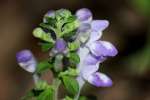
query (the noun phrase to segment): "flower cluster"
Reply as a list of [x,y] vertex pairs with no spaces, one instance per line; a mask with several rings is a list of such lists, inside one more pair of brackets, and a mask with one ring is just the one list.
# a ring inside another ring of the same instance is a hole
[[[112,85],[112,80],[106,75],[104,73],[98,72],[99,68],[99,64],[101,63],[109,57],[113,57],[113,56],[117,55],[117,50],[110,42],[100,40],[103,30],[108,27],[109,23],[107,20],[93,20],[91,11],[85,8],[81,8],[83,9],[78,10],[74,16],[69,10],[63,9],[58,10],[54,11],[53,10],[49,11],[44,15],[43,21],[38,27],[33,30],[33,36],[40,39],[40,45],[43,52],[49,52],[49,57],[42,61],[37,61],[34,56],[30,50],[23,50],[17,53],[16,56],[19,65],[25,70],[33,74],[33,78],[35,82],[35,87],[30,93],[30,98],[33,97],[39,100],[57,100],[57,93],[60,85],[62,82],[67,91],[69,96],[65,96],[64,100],[78,100],[80,96],[80,91],[82,87],[86,81],[97,87],[107,87]],[[45,81],[40,78],[47,70],[51,70],[54,76],[53,84],[49,84]],[[29,100],[29,97],[25,97],[25,100]]]
[[[78,64],[78,68],[80,72],[80,74],[78,78],[80,85],[82,85],[84,81],[82,80],[85,80],[94,85],[98,87],[102,87],[111,86],[112,84],[112,83],[111,79],[104,74],[99,72],[97,72],[99,68],[99,64],[103,62],[106,58],[110,56],[111,57],[115,56],[117,53],[118,52],[116,48],[110,43],[109,42],[100,40],[100,39],[102,35],[102,31],[106,28],[108,27],[109,23],[107,20],[93,20],[92,18],[92,14],[90,10],[84,8],[82,9],[81,9],[76,12],[76,17],[77,15],[78,20],[80,20],[80,28],[78,29],[82,28],[84,32],[86,32],[90,31],[89,38],[83,43],[84,45],[79,48],[78,53],[80,57],[80,63]],[[88,28],[84,28],[82,27],[86,27],[89,26]],[[81,34],[82,35],[84,36],[85,35]],[[79,33],[80,35],[80,30]]]

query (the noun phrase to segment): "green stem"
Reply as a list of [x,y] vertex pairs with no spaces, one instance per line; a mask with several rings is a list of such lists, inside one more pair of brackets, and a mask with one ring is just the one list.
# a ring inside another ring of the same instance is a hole
[[37,74],[33,74],[33,80],[36,85],[40,79],[39,75]]
[[81,90],[79,90],[79,91],[76,95],[74,99],[74,100],[78,100],[79,99]]
[[79,83],[79,90],[77,94],[75,95],[74,100],[78,100],[80,96],[81,91],[85,83],[85,81],[80,77],[77,78],[77,79]]
[[57,77],[56,79],[54,79],[53,83],[55,91],[54,96],[54,100],[58,100],[58,93],[59,87],[61,83],[61,79],[60,81]]

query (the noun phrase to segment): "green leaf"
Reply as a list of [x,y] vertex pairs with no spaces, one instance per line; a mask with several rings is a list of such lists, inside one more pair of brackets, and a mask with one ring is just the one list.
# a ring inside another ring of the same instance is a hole
[[50,87],[46,81],[41,80],[37,82],[39,83],[36,84],[35,90],[44,90]]
[[88,100],[88,98],[84,96],[80,96],[79,100]]
[[65,22],[65,23],[69,23],[77,20],[77,17],[73,15],[69,17],[68,17]]
[[47,43],[40,43],[42,51],[45,52],[49,51],[50,49],[54,47],[54,44],[51,42]]
[[80,62],[80,58],[79,55],[73,52],[74,53],[70,53],[66,56],[69,58],[70,63],[77,64]]
[[73,98],[72,98],[68,96],[67,96],[62,100],[73,100]]
[[80,73],[79,72],[77,69],[69,68],[69,69],[63,72],[60,72],[59,77],[68,76],[76,76]]
[[32,99],[34,96],[34,94],[32,90],[31,90],[27,92],[25,96],[20,99],[22,100],[32,100]]
[[[44,23],[41,23],[40,26],[44,28],[54,32],[56,35],[56,37],[59,37],[59,34],[62,34],[60,30],[55,27],[52,26]],[[58,23],[57,21],[56,25]]]
[[74,95],[78,93],[79,89],[79,85],[77,81],[77,80],[72,77],[67,76],[63,76],[62,79],[65,87],[69,94],[70,93],[72,95]]
[[147,16],[150,16],[150,0],[131,0],[136,9],[137,9],[142,13]]
[[48,88],[44,90],[37,98],[37,100],[55,100],[53,98],[54,92],[55,91],[51,88]]
[[[72,36],[72,32],[76,30],[79,26],[79,24],[78,20],[75,20],[75,21],[68,23],[65,24],[62,28],[62,33],[63,31],[62,36],[68,35]],[[74,35],[74,34],[73,33],[73,35]]]
[[53,26],[51,27],[56,27],[56,20],[53,15],[53,17],[52,17],[46,16],[44,17],[48,25]]
[[75,42],[68,43],[68,47],[70,51],[74,51],[78,49],[80,46],[80,42],[78,41],[73,41]]
[[54,43],[54,42],[50,34],[43,31],[42,28],[35,28],[33,31],[33,33],[34,37],[35,37],[47,42],[51,42]]
[[52,68],[52,64],[49,63],[48,60],[43,60],[45,61],[40,61],[42,62],[38,63],[36,71],[36,73],[41,73],[48,69]]
[[55,13],[57,21],[61,21],[59,20],[64,19],[71,17],[69,16],[72,16],[71,12],[69,10],[65,9],[59,9],[61,10],[57,10]]

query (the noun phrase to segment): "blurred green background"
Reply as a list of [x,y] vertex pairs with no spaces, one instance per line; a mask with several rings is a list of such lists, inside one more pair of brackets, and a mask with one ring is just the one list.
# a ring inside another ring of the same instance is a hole
[[[109,88],[96,88],[89,85],[83,90],[83,94],[89,96],[96,95],[98,100],[150,100],[150,0],[0,0],[0,100],[20,100],[20,97],[24,95],[29,88],[33,86],[32,78],[31,74],[26,72],[18,66],[15,59],[15,55],[17,51],[27,48],[32,50],[39,59],[43,58],[48,54],[42,54],[40,49],[37,43],[39,41],[32,37],[32,31],[42,20],[43,15],[49,10],[53,9],[57,9],[64,8],[69,9],[74,13],[77,9],[84,8],[89,8],[93,13],[95,19],[106,19],[110,21],[110,26],[104,32],[102,39],[110,41],[119,49],[119,53],[114,59],[110,58],[101,65],[101,71],[106,73],[111,76],[114,82],[113,87]],[[51,79],[51,75],[44,76]],[[60,94],[63,94],[62,90]]]

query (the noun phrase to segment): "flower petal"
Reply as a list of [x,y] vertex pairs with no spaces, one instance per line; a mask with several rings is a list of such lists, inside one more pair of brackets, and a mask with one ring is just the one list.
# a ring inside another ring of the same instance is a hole
[[118,52],[114,45],[109,42],[105,41],[97,41],[93,42],[87,46],[91,49],[90,50],[92,53],[93,54],[96,56],[116,56]]
[[76,15],[79,20],[80,21],[82,22],[80,23],[88,23],[92,21],[92,14],[90,10],[86,8],[81,8],[83,9],[79,9],[76,13]]
[[92,31],[90,35],[89,43],[91,43],[92,42],[100,39],[102,35],[102,31],[96,32],[98,31]]
[[91,24],[92,30],[93,31],[99,32],[102,31],[108,27],[109,23],[107,20],[93,20]]
[[88,65],[97,65],[95,64],[103,62],[106,58],[107,57],[99,56],[98,57],[89,53],[85,60],[85,63]]
[[81,47],[77,50],[79,51],[77,52],[80,58],[80,62],[77,66],[77,67],[80,73],[82,70],[84,66],[85,68],[85,64],[84,61],[87,56],[89,53],[89,49],[85,47]]
[[29,50],[23,50],[19,52],[16,54],[16,56],[18,63],[20,66],[21,67],[25,70],[32,73],[36,70],[37,62],[34,57],[31,51]]
[[97,87],[108,87],[112,86],[113,82],[112,81],[109,77],[102,73],[97,72],[89,76],[87,81],[93,85]]
[[81,73],[82,77],[86,80],[88,80],[89,76],[94,73],[98,71],[99,67],[99,66],[98,62],[96,65],[86,65],[86,63],[82,69],[81,68]]

